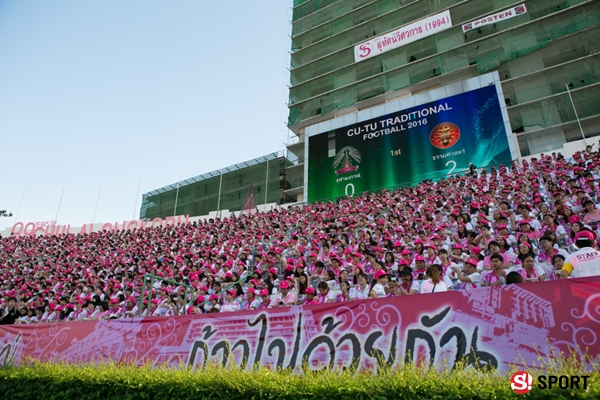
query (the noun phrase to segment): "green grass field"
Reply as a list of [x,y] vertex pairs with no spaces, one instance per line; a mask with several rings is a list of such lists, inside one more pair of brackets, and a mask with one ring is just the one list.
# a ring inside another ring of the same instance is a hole
[[[243,399],[352,399],[482,399],[525,398],[600,398],[600,376],[597,363],[569,361],[563,361],[561,367],[555,361],[551,365],[542,360],[545,369],[543,373],[530,371],[534,377],[534,388],[527,395],[515,395],[509,384],[510,375],[487,371],[478,371],[471,368],[458,368],[453,371],[440,372],[432,369],[426,370],[413,365],[381,371],[376,375],[369,373],[355,373],[348,371],[322,371],[304,376],[286,371],[273,371],[265,368],[248,371],[209,366],[203,371],[180,369],[141,367],[111,363],[99,365],[87,365],[47,364],[33,362],[17,367],[0,367],[0,399],[25,400],[60,399],[79,400],[96,399],[100,400],[117,399],[123,400],[138,399],[222,399],[226,400]],[[587,389],[562,389],[542,390],[537,387],[537,375],[583,375],[582,370],[595,370],[584,374],[590,376]]]

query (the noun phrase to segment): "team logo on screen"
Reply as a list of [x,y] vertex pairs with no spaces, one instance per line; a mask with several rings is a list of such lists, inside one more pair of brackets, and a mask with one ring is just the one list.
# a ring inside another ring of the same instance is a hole
[[430,140],[433,146],[440,149],[446,149],[451,147],[456,144],[460,137],[460,131],[458,127],[452,123],[446,122],[438,125],[433,128],[430,134]]
[[357,165],[353,165],[353,162],[357,164],[361,163],[361,156],[359,151],[355,148],[351,146],[345,146],[339,151],[337,153],[333,162],[334,168],[339,168],[334,172],[338,175],[349,173],[356,171],[360,167]]

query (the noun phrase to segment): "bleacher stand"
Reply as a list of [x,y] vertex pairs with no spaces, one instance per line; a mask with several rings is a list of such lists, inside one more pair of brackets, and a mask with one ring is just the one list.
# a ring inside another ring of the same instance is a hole
[[[506,166],[472,169],[469,173],[401,188],[266,212],[164,227],[73,235],[5,237],[0,240],[0,291],[2,324],[129,318],[140,315],[171,316],[185,313],[225,312],[328,302],[343,302],[372,297],[418,295],[445,290],[466,290],[518,281],[528,282],[569,277],[572,267],[562,271],[565,259],[578,250],[575,246],[576,235],[584,230],[597,243],[600,164],[598,152],[578,152],[568,161],[558,153]],[[169,281],[155,280],[151,303],[139,301],[148,295],[142,290],[146,273]],[[193,287],[186,304],[183,288],[179,283]]]

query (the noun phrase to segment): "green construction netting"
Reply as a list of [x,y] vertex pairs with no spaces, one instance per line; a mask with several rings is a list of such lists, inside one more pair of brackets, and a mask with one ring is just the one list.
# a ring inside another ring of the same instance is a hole
[[[574,109],[564,86],[561,93],[552,96],[538,101],[518,106],[509,110],[509,118],[514,131],[518,133],[530,130],[537,130],[576,120]],[[598,115],[600,100],[600,84],[593,85],[571,90],[571,93],[577,113],[580,119]]]
[[[223,174],[222,183],[220,175],[208,178],[181,186],[178,193],[175,185],[171,185],[168,190],[151,192],[143,195],[140,218],[164,218],[168,216],[189,214],[191,216],[207,215],[212,211],[227,209],[231,211],[240,211],[252,184],[256,204],[283,203],[283,190],[290,188],[285,179],[285,171],[292,163],[284,158],[266,161]],[[219,188],[221,192],[219,207]],[[267,182],[267,164],[268,166],[268,185]],[[177,199],[177,207],[175,211],[176,197]]]
[[[598,25],[600,21],[600,1],[574,6],[582,0],[559,1],[535,0],[527,2],[528,14],[487,27],[481,33],[473,31],[464,36],[459,26],[360,63],[353,63],[353,49],[349,48],[324,59],[293,70],[291,74],[297,78],[304,68],[320,69],[325,74],[328,67],[336,68],[338,62],[347,65],[331,74],[292,87],[290,91],[290,112],[288,124],[292,125],[302,120],[348,106],[364,99],[400,89],[444,73],[452,72],[476,64],[479,73],[501,68],[501,64],[528,54],[547,46],[555,39]],[[536,19],[548,15],[549,17],[521,26],[524,18]],[[550,15],[563,9],[569,4],[571,9],[556,15]],[[461,5],[452,10],[459,14]],[[499,32],[496,36],[484,37]],[[468,43],[480,38],[484,40]],[[353,84],[362,79],[366,81]],[[585,42],[578,45],[585,47]],[[457,18],[453,16],[455,25]]]
[[[398,0],[382,0],[375,2],[369,1],[367,5],[337,16],[332,13],[327,19],[327,23],[322,23],[313,29],[309,29],[292,36],[293,63],[298,65],[330,53],[332,49],[337,49],[363,41],[368,38],[417,20],[430,14],[464,1],[465,0],[434,0],[406,1],[400,8]],[[486,12],[494,9],[492,3],[479,1],[480,6],[468,8],[473,16],[477,16],[479,12]],[[305,20],[312,16],[293,23],[292,27],[293,33],[305,24]],[[507,3],[511,0],[500,0]]]

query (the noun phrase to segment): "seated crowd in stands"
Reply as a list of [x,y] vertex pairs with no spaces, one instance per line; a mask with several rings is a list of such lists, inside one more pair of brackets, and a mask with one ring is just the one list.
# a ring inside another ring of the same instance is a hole
[[[0,240],[0,290],[2,323],[28,323],[135,317],[141,313],[156,316],[236,311],[419,294],[558,279],[567,256],[575,250],[574,239],[579,232],[590,231],[595,239],[600,215],[597,205],[600,198],[600,163],[597,153],[588,148],[568,161],[558,153],[506,166],[476,169],[434,182],[426,181],[416,186],[344,198],[333,201],[172,226],[122,231],[40,237],[7,237]],[[166,279],[150,281],[143,283],[145,273]],[[148,303],[148,290],[153,293]]]

